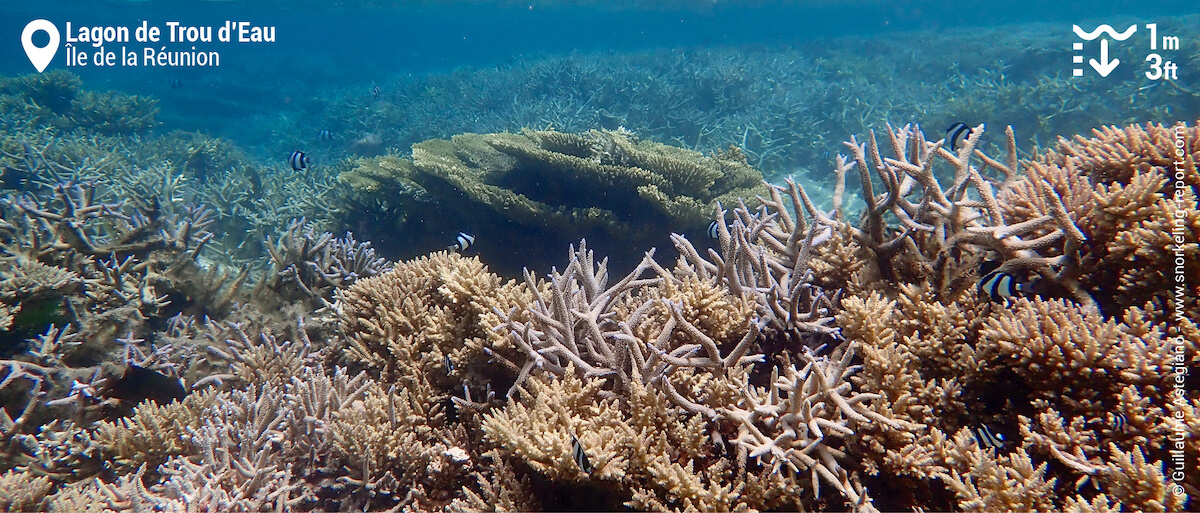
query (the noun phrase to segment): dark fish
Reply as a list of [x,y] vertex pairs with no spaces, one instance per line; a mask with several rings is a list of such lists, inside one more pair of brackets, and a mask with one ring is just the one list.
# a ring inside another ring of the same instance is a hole
[[616,130],[623,125],[623,120],[620,118],[611,114],[604,109],[598,109],[597,114],[598,120],[601,127],[608,130]]
[[994,448],[998,450],[1002,449],[1005,445],[1005,441],[1002,434],[993,434],[987,425],[979,425],[971,431],[976,440],[982,448]]
[[460,231],[456,237],[456,242],[448,247],[447,245],[447,249],[455,250],[461,252],[463,252],[470,248],[475,240],[475,236]]
[[381,94],[381,90],[379,86],[378,85],[374,85],[372,90],[373,96],[376,100],[377,99],[379,98]]
[[952,151],[957,150],[958,140],[968,138],[972,132],[971,128],[961,122],[956,122],[949,127],[946,131],[950,140],[950,147]]
[[719,239],[719,228],[718,221],[713,220],[710,224],[707,230],[708,236],[713,239]]
[[170,82],[170,85],[172,89],[176,89],[180,87],[181,85],[181,81],[180,79],[176,77],[177,78],[172,78]]
[[319,133],[319,139],[326,141],[334,139],[334,133],[329,130],[321,130]]
[[1010,274],[997,269],[988,273],[981,278],[978,284],[979,293],[989,296],[992,301],[1002,303],[1012,298],[1033,293],[1033,282],[1022,281]]
[[448,373],[453,372],[455,368],[452,361],[448,355],[444,355],[444,365]]
[[572,457],[575,462],[584,473],[590,474],[594,469],[591,464],[582,445],[574,435],[572,435]]
[[289,162],[293,170],[300,171],[307,167],[308,161],[306,154],[302,151],[296,150],[289,156]]
[[180,380],[155,371],[131,364],[125,370],[121,377],[115,380],[111,378],[104,388],[108,389],[104,393],[107,397],[119,399],[123,405],[131,408],[146,400],[150,400],[158,404],[167,404],[173,401],[183,399],[186,395],[186,391]]

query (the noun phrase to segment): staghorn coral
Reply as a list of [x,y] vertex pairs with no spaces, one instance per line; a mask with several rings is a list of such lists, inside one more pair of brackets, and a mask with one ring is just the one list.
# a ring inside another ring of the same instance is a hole
[[274,278],[262,284],[273,291],[286,301],[293,295],[329,304],[335,290],[349,287],[358,280],[378,275],[391,269],[391,265],[385,258],[377,256],[370,242],[357,243],[352,233],[347,233],[345,238],[335,238],[328,232],[317,234],[314,228],[303,219],[293,220],[285,234],[277,243],[269,235],[265,244],[275,267]]
[[[501,330],[525,353],[523,366],[506,360],[504,365],[520,373],[508,396],[521,389],[522,401],[484,418],[484,430],[510,453],[555,480],[574,481],[581,471],[566,455],[571,430],[578,430],[580,440],[599,432],[602,440],[627,439],[640,448],[648,431],[630,431],[630,424],[644,418],[638,405],[650,398],[670,413],[647,424],[658,427],[650,432],[672,433],[684,422],[693,431],[705,423],[717,445],[730,444],[737,454],[737,469],[699,453],[648,464],[640,451],[614,453],[608,442],[591,459],[595,468],[591,477],[637,482],[645,472],[653,485],[635,487],[629,505],[646,508],[778,508],[790,503],[786,495],[804,488],[819,496],[821,482],[833,487],[856,509],[871,510],[870,501],[855,478],[837,463],[845,454],[837,448],[839,438],[854,435],[856,425],[877,422],[899,425],[867,408],[875,395],[855,393],[846,379],[857,369],[849,363],[854,351],[843,345],[830,357],[812,355],[802,344],[809,334],[831,335],[826,320],[811,322],[808,313],[824,312],[822,302],[806,299],[812,309],[802,314],[777,303],[786,297],[799,303],[801,292],[783,295],[758,285],[751,264],[728,265],[712,252],[721,266],[702,260],[692,267],[686,250],[673,272],[656,265],[649,254],[635,270],[610,286],[605,262],[595,263],[593,253],[582,243],[563,272],[551,272],[548,292],[527,273],[526,280],[534,294],[528,321],[515,322],[510,318]],[[750,385],[755,363],[763,358],[749,351],[768,343],[792,348],[773,363],[766,387]],[[787,266],[788,253],[768,257],[783,276],[775,291],[795,282],[797,290],[810,290],[806,282],[789,279],[792,268],[803,268],[800,251],[793,251]],[[732,229],[755,255],[767,276],[766,247],[748,240],[744,222],[738,220]],[[588,396],[600,401],[602,414],[579,406],[590,404]],[[755,458],[759,481],[746,469],[749,456]],[[544,427],[528,434],[514,428],[525,423]],[[798,247],[811,247],[811,234],[806,242],[780,236]],[[738,214],[753,224],[755,218],[742,207]],[[805,364],[800,370],[791,364],[789,353]],[[778,324],[778,331],[764,332],[761,325]],[[687,239],[677,236],[677,244],[690,249]],[[800,471],[808,477],[802,485],[795,476]],[[572,399],[556,407],[563,393]],[[778,233],[773,214],[767,222]],[[541,376],[562,376],[548,383]],[[755,234],[768,232],[756,224]],[[716,485],[733,478],[734,484]]]
[[[117,333],[145,332],[147,324],[182,312],[217,313],[228,311],[247,273],[232,274],[228,269],[204,268],[198,264],[199,256],[214,235],[207,230],[213,222],[210,211],[202,207],[166,208],[154,198],[139,207],[126,201],[108,202],[99,200],[106,189],[98,183],[56,184],[49,198],[32,192],[17,197],[9,206],[15,236],[3,245],[4,258],[15,264],[13,273],[5,273],[10,287],[19,287],[24,275],[32,271],[47,281],[36,290],[8,290],[4,295],[5,302],[22,305],[27,317],[13,322],[31,322],[46,309],[59,312],[49,322],[71,322],[96,342],[111,342]],[[27,327],[36,333],[45,330],[46,319]]]
[[47,73],[32,74],[10,79],[0,77],[0,112],[19,118],[28,118],[37,125],[54,127],[63,131],[77,130],[103,134],[131,134],[145,132],[156,125],[155,118],[158,112],[158,100],[148,97],[127,94],[115,91],[99,92],[82,89],[82,81],[74,74],[64,70],[53,70]]
[[30,511],[39,510],[46,496],[50,494],[53,484],[52,480],[44,476],[35,476],[26,472],[15,472],[11,470],[0,475],[0,509],[7,511]]
[[[560,507],[617,508],[622,500],[626,507],[644,510],[748,511],[756,508],[793,506],[800,487],[782,473],[765,470],[759,475],[738,472],[727,459],[720,458],[719,445],[710,444],[705,418],[674,405],[664,392],[644,385],[640,379],[633,380],[625,398],[605,397],[603,381],[579,378],[576,372],[567,372],[560,378],[537,375],[527,380],[521,400],[485,416],[482,427],[487,437],[499,444],[503,454],[510,454],[548,478],[578,489],[584,498],[593,494],[592,487],[611,483],[620,487],[621,495],[595,498],[604,503],[583,504],[562,496],[542,499]],[[571,458],[576,438],[592,466],[588,473]]]
[[[720,221],[712,250],[681,235],[674,240],[681,256],[668,268],[646,255],[631,273],[613,276],[592,239],[570,251],[568,264],[542,278],[530,270],[523,281],[503,281],[475,258],[440,252],[335,288],[335,304],[308,318],[315,304],[294,301],[284,312],[261,312],[259,304],[233,306],[221,319],[188,312],[120,332],[109,354],[79,357],[89,347],[75,325],[46,331],[0,362],[0,454],[6,471],[49,483],[44,509],[504,510],[629,508],[651,510],[1180,510],[1190,506],[1173,486],[1195,496],[1198,482],[1188,471],[1200,448],[1186,433],[1200,429],[1200,397],[1171,374],[1196,363],[1198,329],[1186,311],[1168,316],[1166,291],[1128,282],[1139,303],[1104,299],[1080,271],[1113,272],[1114,260],[1088,260],[1095,235],[1076,214],[1113,226],[1145,214],[1156,181],[1132,177],[1100,212],[1060,214],[1077,200],[1058,193],[1056,176],[1088,185],[1088,195],[1115,191],[1058,171],[1040,174],[1023,199],[1043,210],[1021,209],[1013,185],[1039,172],[1037,165],[973,152],[949,154],[911,128],[889,131],[893,155],[860,145],[867,176],[886,190],[863,218],[817,210],[796,183],[767,189],[760,205],[710,209]],[[74,286],[130,280],[154,251],[129,245],[124,260],[96,255],[70,260],[72,241],[39,234],[48,259],[37,260],[15,243],[5,261],[21,267],[2,290],[10,297],[54,298],[76,294]],[[113,373],[94,361],[118,360],[180,378],[192,392],[174,404],[139,403],[128,418],[106,418]],[[1052,287],[999,304],[976,291],[980,263],[990,251],[1031,270]],[[295,229],[294,242],[309,261],[324,260],[320,230]],[[102,222],[88,218],[83,231],[94,248],[113,244]],[[52,191],[40,190],[32,204],[49,214],[68,208]],[[9,217],[12,235],[51,219],[27,213]],[[971,435],[981,425],[1005,437],[1005,445],[990,448]],[[163,174],[146,174],[145,190],[173,190]],[[77,208],[118,203],[99,187],[92,203],[75,200]],[[73,266],[94,261],[110,272],[90,275]],[[348,265],[323,268],[339,276],[360,272]],[[841,176],[858,166],[858,158],[840,161]],[[1003,182],[991,175],[1002,167],[1017,172]],[[119,207],[129,218],[149,203]],[[591,465],[576,463],[576,444]]]
[[[1054,154],[1019,163],[1010,143],[1007,164],[974,149],[952,155],[938,148],[939,142],[922,144],[952,167],[955,188],[939,186],[922,149],[905,144],[919,135],[889,130],[896,158],[877,158],[873,138],[853,148],[859,170],[896,168],[904,180],[880,173],[888,193],[869,207],[858,228],[840,228],[877,254],[885,267],[849,278],[885,279],[850,287],[837,318],[843,336],[861,343],[864,369],[853,380],[866,392],[882,395],[869,406],[884,417],[905,425],[904,431],[886,423],[871,423],[847,450],[865,457],[865,468],[882,478],[864,480],[876,497],[897,483],[941,483],[935,486],[935,492],[923,499],[936,504],[936,486],[955,493],[954,505],[963,510],[1059,510],[1077,504],[1099,509],[1125,508],[1159,510],[1181,508],[1180,496],[1168,494],[1164,486],[1134,487],[1127,483],[1146,478],[1150,483],[1164,483],[1165,448],[1151,448],[1171,431],[1167,412],[1158,405],[1173,393],[1164,380],[1180,363],[1161,305],[1166,305],[1166,288],[1131,285],[1141,295],[1121,298],[1118,308],[1091,275],[1129,268],[1116,261],[1091,258],[1101,233],[1091,228],[1100,219],[1112,227],[1146,216],[1146,208],[1165,198],[1155,184],[1143,179],[1135,149],[1121,155],[1133,164],[1108,162],[1113,169],[1127,169],[1128,191],[1096,202],[1115,189],[1093,184],[1087,170],[1101,167]],[[987,302],[967,280],[979,276],[971,268],[989,251],[1000,254],[1007,262],[1000,268],[1016,273],[1024,267],[1035,271],[1053,287],[1040,288],[1045,297],[1014,298],[1003,305]],[[984,425],[1012,440],[999,450],[981,447],[968,431]],[[952,223],[954,209],[925,207],[939,204],[937,196],[973,183],[972,193],[953,201],[966,216]],[[899,198],[909,178],[921,185],[912,211]],[[893,203],[900,228],[886,227],[887,216],[872,217],[878,206]],[[973,178],[988,168],[1000,170],[1007,179],[992,193],[993,180]],[[848,252],[816,247],[814,259],[844,261]],[[1178,355],[1194,355],[1197,347],[1182,337]],[[1178,330],[1192,330],[1195,323],[1176,316]],[[1186,455],[1196,451],[1194,443],[1181,444]],[[1076,144],[1101,145],[1081,138]],[[1141,150],[1152,156],[1165,150]]]
[[[1200,274],[1200,246],[1194,243],[1200,236],[1200,218],[1185,213],[1196,211],[1200,176],[1197,168],[1200,128],[1147,123],[1124,128],[1110,127],[1095,130],[1092,137],[1077,136],[1072,140],[1061,138],[1056,146],[1029,163],[1028,173],[1008,184],[998,195],[1006,217],[1019,224],[1048,215],[1052,210],[1031,191],[1044,184],[1061,199],[1070,217],[1088,241],[1080,247],[1076,275],[1081,287],[1091,291],[1106,315],[1115,316],[1129,308],[1142,306],[1171,285],[1170,273],[1175,257],[1183,257],[1185,275]],[[1197,285],[1192,284],[1191,292],[1177,309],[1194,311],[1200,307]],[[1155,310],[1165,312],[1166,304],[1160,303]]]

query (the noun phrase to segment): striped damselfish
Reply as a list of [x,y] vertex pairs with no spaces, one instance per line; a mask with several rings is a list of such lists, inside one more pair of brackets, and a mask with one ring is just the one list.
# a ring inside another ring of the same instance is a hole
[[447,247],[447,249],[463,252],[470,248],[475,240],[475,236],[464,232],[458,232],[455,243]]
[[293,170],[298,171],[305,169],[307,167],[308,161],[306,154],[302,151],[296,150],[289,156],[289,162]]
[[999,450],[1003,448],[1006,443],[1002,434],[993,434],[987,425],[982,424],[972,429],[972,433],[981,448],[993,448]]
[[959,139],[960,140],[970,136],[972,129],[962,122],[956,122],[946,129],[946,133],[948,134],[950,143],[950,150],[956,150]]

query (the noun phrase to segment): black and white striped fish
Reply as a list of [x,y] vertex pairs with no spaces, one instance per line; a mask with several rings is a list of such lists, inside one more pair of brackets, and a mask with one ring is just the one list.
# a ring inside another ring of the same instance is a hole
[[707,230],[708,236],[713,239],[719,239],[719,228],[718,221],[714,220],[710,224]]
[[319,133],[319,139],[326,141],[334,139],[334,133],[329,130],[321,130]]
[[956,150],[957,146],[959,140],[969,137],[972,132],[971,128],[961,122],[956,122],[949,127],[946,131],[949,137],[950,147],[952,151]]
[[471,247],[475,240],[475,236],[464,232],[458,232],[455,243],[447,247],[447,249],[464,252]]
[[1113,414],[1112,427],[1113,431],[1118,432],[1123,432],[1125,428],[1127,422],[1127,418],[1124,414],[1120,413]]
[[972,434],[981,448],[993,448],[998,450],[1002,449],[1006,443],[1002,434],[994,434],[987,425],[982,424],[972,429]]
[[1105,418],[1093,418],[1087,421],[1086,424],[1093,427],[1107,427],[1114,432],[1120,433],[1125,431],[1129,419],[1122,413],[1108,413]]
[[308,164],[308,160],[306,155],[303,151],[297,150],[289,156],[289,162],[293,170],[300,171],[306,168]]
[[981,295],[986,295],[994,302],[1003,303],[1010,299],[1033,294],[1033,282],[1020,280],[1009,273],[996,269],[984,275],[978,283],[978,289]]
[[572,457],[575,462],[584,473],[590,474],[594,469],[589,460],[583,447],[577,438],[572,434]]
[[372,90],[373,96],[376,99],[380,98],[381,93],[381,88],[377,85],[378,84],[374,85]]

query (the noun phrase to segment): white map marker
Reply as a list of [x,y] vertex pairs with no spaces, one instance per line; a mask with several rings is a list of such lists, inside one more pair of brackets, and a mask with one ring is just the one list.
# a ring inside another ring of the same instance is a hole
[[[22,43],[27,56],[40,74],[48,66],[57,52],[60,40],[59,32],[52,22],[44,19],[38,19],[30,22],[26,25],[22,33]],[[44,47],[38,47],[34,45],[32,38],[33,34],[39,31],[45,31],[49,36],[49,43]]]

